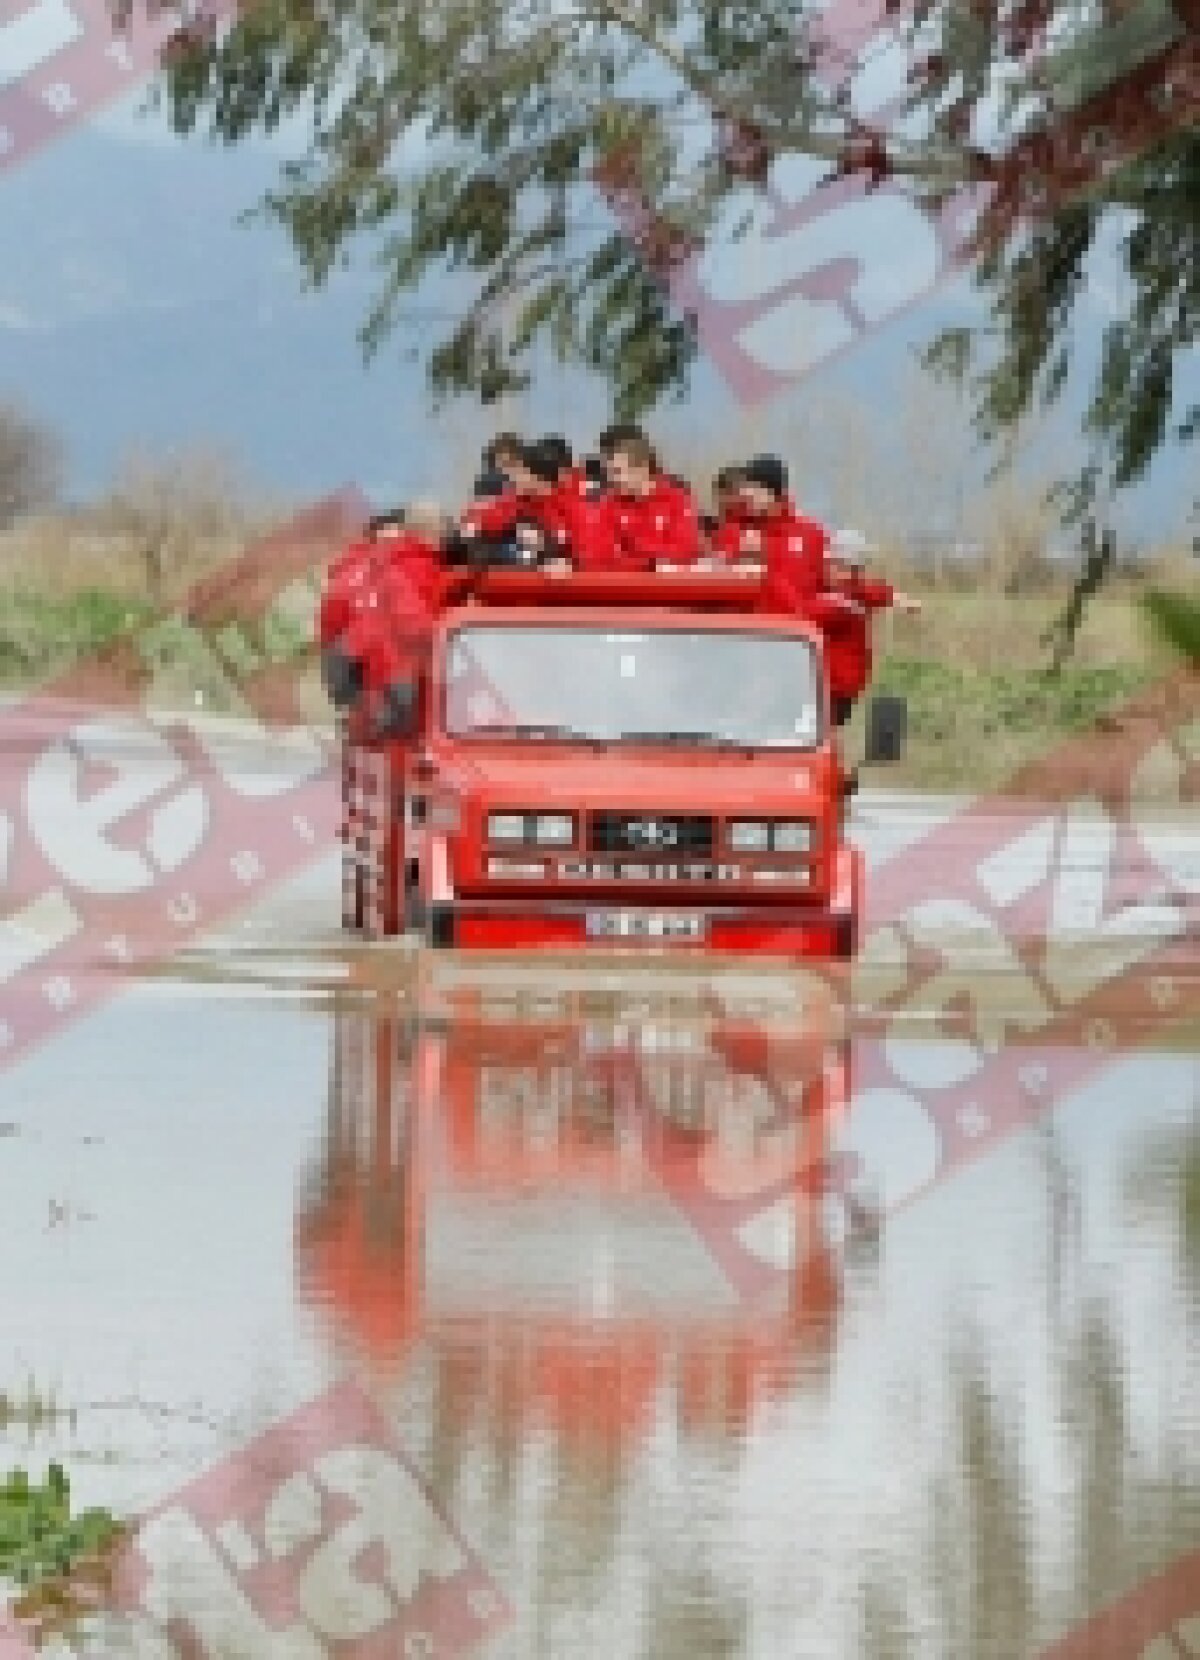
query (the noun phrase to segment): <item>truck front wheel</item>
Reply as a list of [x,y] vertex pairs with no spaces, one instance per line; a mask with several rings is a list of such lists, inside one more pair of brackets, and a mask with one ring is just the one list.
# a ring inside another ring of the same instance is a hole
[[835,959],[841,961],[851,961],[858,955],[858,938],[857,917],[852,914],[838,918],[835,928]]
[[403,932],[425,933],[427,906],[421,890],[420,873],[417,863],[413,862],[406,866],[404,875],[402,925]]

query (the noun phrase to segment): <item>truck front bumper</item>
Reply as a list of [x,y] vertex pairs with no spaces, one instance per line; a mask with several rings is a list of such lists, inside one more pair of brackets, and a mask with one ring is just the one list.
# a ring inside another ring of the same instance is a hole
[[433,946],[469,950],[595,949],[642,959],[649,953],[688,957],[716,954],[776,956],[792,960],[846,961],[857,950],[858,906],[805,909],[731,906],[698,908],[624,906],[606,908],[602,903],[552,900],[540,905],[525,901],[482,899],[464,896],[431,905],[426,936]]

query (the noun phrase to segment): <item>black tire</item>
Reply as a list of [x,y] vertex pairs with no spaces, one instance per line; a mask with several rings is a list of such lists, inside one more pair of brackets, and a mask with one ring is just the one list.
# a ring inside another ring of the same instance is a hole
[[853,961],[858,956],[858,918],[852,914],[838,919],[836,926],[836,941],[835,960],[847,962]]

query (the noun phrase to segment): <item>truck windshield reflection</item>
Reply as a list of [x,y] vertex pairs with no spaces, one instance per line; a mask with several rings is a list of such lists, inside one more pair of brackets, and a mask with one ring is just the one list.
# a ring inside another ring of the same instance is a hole
[[810,642],[798,636],[721,629],[656,629],[638,633],[615,633],[606,628],[547,626],[482,625],[459,628],[447,646],[445,716],[447,731],[459,736],[540,737],[555,740],[687,745],[732,745],[754,748],[812,748],[820,732],[816,657]]

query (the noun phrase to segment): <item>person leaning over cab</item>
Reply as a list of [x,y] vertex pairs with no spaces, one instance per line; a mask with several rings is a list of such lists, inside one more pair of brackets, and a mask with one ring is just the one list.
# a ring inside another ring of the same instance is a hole
[[441,546],[446,525],[437,505],[418,501],[408,507],[385,510],[368,519],[360,535],[331,563],[324,582],[317,618],[318,643],[324,652],[339,647],[353,617],[377,604],[379,591],[398,574],[414,597],[414,604],[430,609],[437,607],[442,566]]
[[719,540],[728,558],[759,558],[766,569],[761,604],[764,610],[802,616],[821,629],[835,721],[843,721],[869,681],[872,663],[871,612],[891,603],[904,610],[919,610],[919,603],[888,584],[855,572],[836,571],[829,562],[829,534],[815,521],[797,513],[787,493],[787,470],[778,457],[760,456],[745,465],[740,489],[741,505]]
[[323,679],[328,696],[341,711],[359,710],[373,736],[385,736],[402,722],[412,685],[418,676],[429,625],[442,604],[449,575],[440,558],[444,519],[435,504],[415,503],[409,509],[380,513],[369,522],[364,536],[332,567],[317,620]]
[[501,462],[505,485],[497,494],[474,498],[460,515],[455,539],[455,554],[464,555],[468,564],[483,566],[516,566],[537,563],[542,541],[537,514],[540,499],[552,489],[555,469],[551,467],[549,479],[539,476],[539,470],[530,464],[531,446],[520,440],[506,447]]
[[508,557],[499,542],[490,537],[489,528],[494,522],[504,523],[506,509],[496,506],[512,495],[512,470],[519,461],[524,442],[517,433],[506,431],[495,435],[483,448],[479,472],[474,481],[470,499],[444,537],[442,547],[443,561],[450,566],[480,566],[507,561]]

